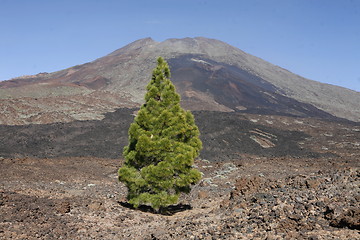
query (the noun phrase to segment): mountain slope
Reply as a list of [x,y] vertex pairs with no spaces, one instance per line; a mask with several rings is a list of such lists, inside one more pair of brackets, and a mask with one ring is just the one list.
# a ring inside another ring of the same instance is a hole
[[[146,85],[151,77],[151,72],[155,65],[156,57],[162,56],[169,61],[172,73],[172,79],[182,96],[182,104],[187,108],[193,110],[232,111],[244,111],[254,113],[259,113],[288,115],[304,117],[313,117],[332,118],[331,115],[355,121],[360,121],[360,109],[358,105],[360,101],[360,94],[354,91],[305,79],[288,71],[242,51],[218,40],[197,37],[199,38],[170,39],[158,43],[150,38],[141,39],[92,62],[52,73],[42,73],[37,75],[0,82],[0,108],[3,114],[2,123],[13,124],[10,119],[14,110],[20,108],[24,113],[16,118],[21,118],[15,124],[28,123],[41,123],[40,119],[45,118],[47,122],[62,121],[70,121],[76,119],[98,119],[102,114],[120,107],[131,107],[138,106],[142,103]],[[46,106],[37,106],[34,97],[44,101]],[[59,117],[58,104],[67,106],[60,112],[66,117]],[[82,104],[71,104],[78,101]]]

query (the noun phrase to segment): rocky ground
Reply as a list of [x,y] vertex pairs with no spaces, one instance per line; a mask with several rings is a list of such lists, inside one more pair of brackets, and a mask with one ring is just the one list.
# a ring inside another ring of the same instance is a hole
[[[223,115],[217,117],[208,113],[195,113],[196,118],[202,131],[205,152],[194,164],[204,174],[200,183],[195,186],[190,194],[182,196],[179,205],[171,206],[161,215],[144,206],[137,210],[131,208],[126,202],[126,187],[117,181],[117,170],[122,163],[121,158],[78,156],[92,148],[96,149],[102,138],[101,131],[109,133],[108,129],[118,126],[118,131],[129,126],[120,121],[118,125],[110,124],[111,116],[104,119],[102,125],[95,121],[76,122],[72,125],[60,124],[51,133],[52,125],[13,127],[2,126],[1,142],[7,151],[0,159],[0,239],[360,239],[360,128],[358,124],[339,122],[328,122],[315,119],[304,119],[281,116],[248,115]],[[15,149],[12,157],[9,149],[19,140],[29,140],[34,148],[39,145],[45,148],[39,157],[21,155],[17,150],[26,149],[26,144]],[[71,148],[61,147],[60,143],[65,145],[82,139],[84,143]],[[57,133],[70,133],[69,139],[61,139]],[[215,126],[216,121],[224,123],[228,128]],[[51,152],[46,144],[58,147]],[[70,156],[61,156],[67,148]],[[105,155],[116,148],[100,152]],[[226,150],[232,148],[231,154],[225,156]],[[127,114],[126,123],[132,120]],[[47,141],[38,136],[49,137]],[[218,150],[221,154],[211,155]],[[102,126],[102,130],[94,131]]]
[[221,163],[212,163],[207,160],[196,160],[196,166],[205,174],[200,183],[194,187],[190,195],[183,196],[179,205],[170,207],[163,215],[154,213],[145,207],[136,210],[129,207],[125,202],[126,188],[116,181],[116,171],[121,163],[117,160],[95,158],[17,159],[1,159],[0,211],[1,215],[0,239],[360,239],[360,224],[359,199],[360,169],[357,159],[343,161],[322,159],[312,160],[308,159],[268,158],[247,155],[240,161]]

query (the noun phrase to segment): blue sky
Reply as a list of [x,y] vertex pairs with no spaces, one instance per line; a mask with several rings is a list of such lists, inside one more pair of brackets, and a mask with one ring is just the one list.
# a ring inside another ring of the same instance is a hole
[[310,79],[341,86],[360,91],[360,0],[204,0],[94,0],[0,0],[0,80],[6,80],[18,76],[55,71],[94,60],[140,38],[151,37],[158,42],[170,38],[177,38],[203,36],[224,41],[249,53]]

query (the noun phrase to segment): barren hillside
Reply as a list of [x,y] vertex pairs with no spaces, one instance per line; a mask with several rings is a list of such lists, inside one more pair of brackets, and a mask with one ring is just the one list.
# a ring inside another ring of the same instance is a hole
[[138,40],[108,55],[88,63],[51,73],[42,73],[32,76],[21,77],[0,83],[0,104],[1,116],[0,123],[7,124],[19,124],[72,121],[81,120],[102,119],[105,113],[124,107],[135,107],[142,103],[145,87],[149,80],[157,57],[162,56],[169,61],[172,73],[172,79],[182,95],[183,105],[190,110],[206,110],[228,112],[235,111],[253,113],[269,113],[292,116],[330,118],[335,117],[348,119],[354,121],[360,121],[360,93],[343,88],[320,83],[303,78],[277,66],[244,52],[221,41],[199,37],[200,38],[169,39],[162,42],[156,42],[150,38]]

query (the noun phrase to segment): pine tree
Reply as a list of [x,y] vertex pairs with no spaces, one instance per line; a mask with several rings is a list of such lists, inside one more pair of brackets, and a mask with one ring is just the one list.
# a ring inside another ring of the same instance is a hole
[[129,129],[129,144],[124,149],[123,153],[125,160],[125,164],[119,170],[119,180],[125,183],[128,189],[127,199],[130,204],[137,208],[140,205],[150,205],[153,209],[158,210],[169,205],[177,203],[180,193],[189,193],[192,185],[198,182],[201,178],[201,174],[197,169],[193,168],[194,159],[198,156],[202,146],[199,136],[199,130],[195,123],[192,113],[181,108],[180,103],[180,96],[176,92],[175,87],[170,80],[170,70],[168,65],[164,59],[159,57],[157,61],[157,66],[153,71],[151,80],[147,87],[147,92],[145,96],[145,103],[142,105]]

